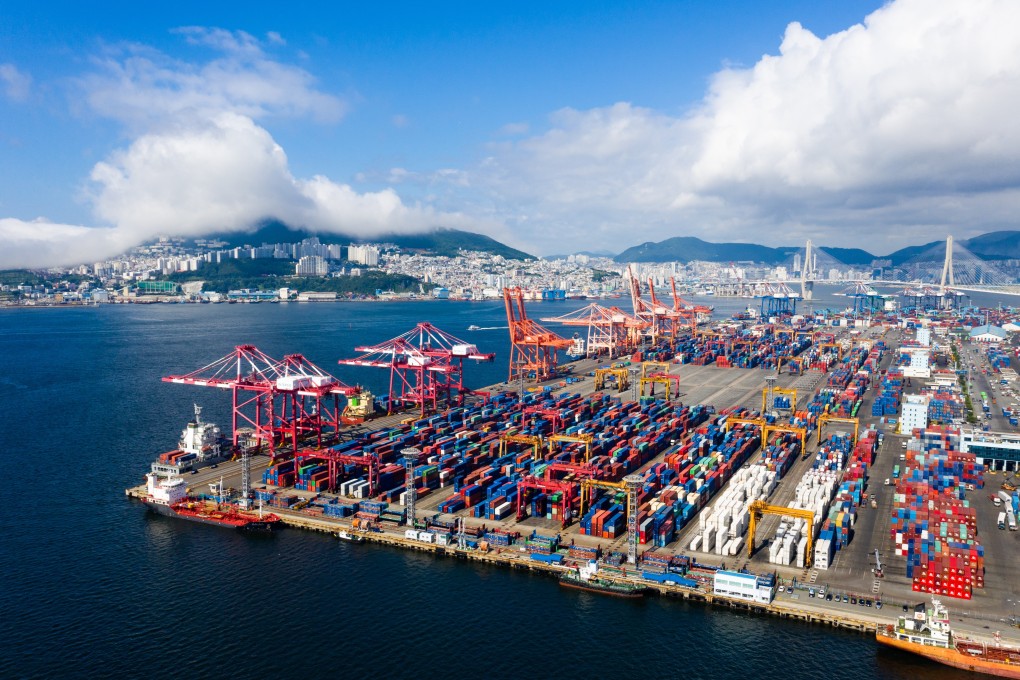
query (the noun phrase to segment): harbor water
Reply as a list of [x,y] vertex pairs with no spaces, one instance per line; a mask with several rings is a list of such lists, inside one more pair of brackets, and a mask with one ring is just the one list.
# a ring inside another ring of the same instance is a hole
[[[468,383],[476,388],[505,379],[508,344],[502,301],[220,305],[120,305],[89,308],[0,310],[0,399],[4,439],[0,459],[4,501],[0,509],[0,677],[414,677],[713,678],[750,677],[766,679],[953,678],[964,674],[877,645],[863,635],[654,597],[636,602],[563,589],[552,578],[372,545],[342,543],[328,536],[292,530],[269,536],[250,536],[153,515],[123,496],[123,488],[139,483],[155,455],[173,447],[196,402],[204,407],[203,418],[229,426],[229,392],[161,383],[161,376],[190,372],[230,352],[236,344],[253,344],[274,357],[297,352],[346,381],[385,393],[387,373],[336,366],[337,358],[356,356],[355,347],[387,340],[424,320],[498,355],[495,363],[468,366]],[[558,315],[587,303],[571,301],[528,305],[531,317]],[[717,307],[717,318],[741,310],[752,300],[701,298]],[[828,306],[842,309],[846,301],[834,297]],[[629,300],[606,301],[629,309]]]

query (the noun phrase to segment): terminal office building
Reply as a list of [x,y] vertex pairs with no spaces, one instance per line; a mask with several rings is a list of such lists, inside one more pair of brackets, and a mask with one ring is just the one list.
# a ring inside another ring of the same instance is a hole
[[1020,471],[1020,434],[985,432],[974,430],[963,430],[960,434],[960,451],[974,453],[980,463],[993,470],[1002,470],[1016,472]]

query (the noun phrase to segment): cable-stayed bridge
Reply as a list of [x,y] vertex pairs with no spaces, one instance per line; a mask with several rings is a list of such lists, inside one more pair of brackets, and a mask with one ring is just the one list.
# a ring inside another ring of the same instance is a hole
[[791,274],[785,277],[756,280],[738,280],[702,281],[700,286],[718,295],[797,300],[812,300],[815,284],[848,285],[847,296],[883,296],[874,287],[893,288],[904,297],[928,301],[940,300],[935,306],[953,305],[953,299],[967,297],[970,292],[1020,296],[1020,282],[994,262],[978,257],[949,236],[944,244],[935,245],[895,267],[884,268],[881,278],[862,277],[850,280],[830,280],[821,273],[833,269],[844,271],[857,268],[845,264],[808,240],[804,248],[792,254],[786,265]]

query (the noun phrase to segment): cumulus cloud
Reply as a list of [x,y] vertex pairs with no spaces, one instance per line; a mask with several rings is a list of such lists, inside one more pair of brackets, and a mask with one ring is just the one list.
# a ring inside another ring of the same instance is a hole
[[[625,103],[584,111],[566,109],[551,116],[549,131],[521,141],[494,145],[489,159],[475,172],[497,201],[521,206],[505,216],[538,239],[544,234],[601,234],[611,246],[625,247],[636,242],[631,227],[641,230],[641,241],[683,234],[787,244],[803,233],[829,245],[860,245],[866,237],[879,241],[865,244],[879,252],[936,232],[968,235],[1014,222],[1020,178],[1020,128],[1013,119],[1020,100],[1020,4],[1006,0],[947,1],[900,0],[871,13],[863,23],[823,38],[794,23],[788,26],[777,53],[765,55],[750,68],[727,68],[714,75],[705,98],[683,115],[670,115]],[[556,249],[555,238],[545,238],[547,248]]]
[[3,247],[0,251],[0,268],[41,268],[95,261],[123,251],[135,243],[123,239],[124,234],[114,229],[89,228],[83,226],[54,223],[44,219],[26,221],[13,218],[0,218],[0,243]]
[[[350,186],[319,175],[307,179],[295,178],[289,170],[286,154],[265,129],[240,114],[224,113],[207,122],[144,135],[93,168],[87,195],[102,223],[115,225],[107,230],[6,219],[0,239],[15,244],[0,255],[0,268],[73,261],[111,255],[159,235],[196,236],[213,231],[242,231],[265,219],[274,218],[323,233],[332,232],[369,237],[384,233],[421,231],[439,226],[467,228],[479,222],[456,212],[440,212],[426,205],[406,204],[393,189],[360,193]],[[68,255],[55,258],[61,250]],[[37,247],[38,253],[27,257]]]
[[256,119],[275,117],[309,117],[322,122],[340,121],[348,107],[343,99],[317,89],[315,78],[308,71],[272,58],[264,51],[262,43],[248,33],[195,27],[176,30],[191,44],[212,48],[217,56],[205,62],[185,62],[141,45],[122,45],[113,47],[95,62],[96,70],[78,81],[87,105],[99,115],[127,124],[136,130],[148,130],[155,125],[187,119],[194,120],[207,119],[224,112],[233,112]]
[[5,95],[12,100],[20,102],[27,100],[31,87],[31,77],[18,69],[15,65],[8,63],[0,63],[0,84],[2,84]]

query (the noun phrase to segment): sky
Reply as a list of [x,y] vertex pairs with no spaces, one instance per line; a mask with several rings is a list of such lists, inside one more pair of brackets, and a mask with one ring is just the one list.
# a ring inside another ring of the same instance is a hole
[[880,256],[909,244],[1018,228],[1020,183],[1020,4],[1012,0],[830,0],[775,2],[588,2],[329,3],[329,7],[256,3],[7,3],[0,7],[0,269],[90,263],[156,237],[245,230],[270,217],[318,232],[373,236],[448,227],[483,233],[535,255],[622,249],[675,236],[779,245],[861,247]]

